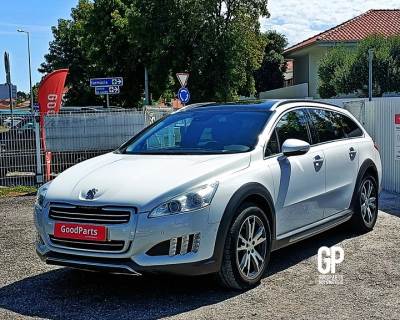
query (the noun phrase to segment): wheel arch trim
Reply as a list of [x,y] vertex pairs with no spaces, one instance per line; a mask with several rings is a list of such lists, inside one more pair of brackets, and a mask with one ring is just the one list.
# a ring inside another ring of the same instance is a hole
[[272,241],[274,241],[276,232],[275,231],[276,219],[275,214],[274,203],[271,195],[267,188],[265,188],[262,184],[255,182],[251,182],[243,185],[232,195],[227,205],[226,206],[219,225],[215,244],[213,257],[219,267],[222,262],[223,252],[227,235],[236,213],[237,208],[248,199],[256,197],[259,199],[263,199],[263,203],[268,206],[268,212],[265,212],[267,221],[269,221],[272,235]]
[[360,186],[362,179],[368,170],[372,170],[375,176],[376,182],[378,185],[377,187],[379,191],[379,174],[376,166],[373,160],[369,159],[364,160],[359,169],[355,185],[351,202],[350,208],[354,208],[355,202],[356,200],[357,202],[357,193],[358,189]]

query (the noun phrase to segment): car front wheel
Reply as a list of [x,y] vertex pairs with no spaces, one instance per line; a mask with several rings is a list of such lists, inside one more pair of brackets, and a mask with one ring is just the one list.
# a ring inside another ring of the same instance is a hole
[[231,226],[226,239],[222,264],[221,268],[218,274],[219,278],[223,285],[229,288],[240,290],[248,289],[258,284],[266,269],[269,261],[271,244],[271,237],[270,226],[263,210],[253,203],[245,203],[238,209],[238,213]]

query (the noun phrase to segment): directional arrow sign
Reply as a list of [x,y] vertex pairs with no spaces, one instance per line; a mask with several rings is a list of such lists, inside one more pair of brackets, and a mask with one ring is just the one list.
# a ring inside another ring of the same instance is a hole
[[189,73],[177,73],[176,75],[181,85],[181,87],[186,87],[189,76]]
[[119,94],[120,92],[120,87],[118,86],[96,86],[95,89],[95,94],[97,95],[114,94]]
[[112,77],[108,78],[94,78],[90,79],[90,85],[91,87],[106,86],[122,86],[123,84],[123,78],[121,77]]
[[190,94],[188,89],[186,88],[180,88],[178,92],[178,97],[181,102],[185,104],[188,102],[189,102],[190,98]]

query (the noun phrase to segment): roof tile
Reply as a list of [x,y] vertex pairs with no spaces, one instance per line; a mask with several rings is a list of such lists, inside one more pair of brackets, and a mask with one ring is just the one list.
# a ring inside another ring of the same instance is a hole
[[373,9],[330,29],[305,40],[286,49],[284,53],[289,53],[308,46],[320,41],[347,42],[359,41],[372,34],[380,34],[387,36],[400,35],[400,9],[396,9],[390,10],[386,9],[382,10],[377,10]]

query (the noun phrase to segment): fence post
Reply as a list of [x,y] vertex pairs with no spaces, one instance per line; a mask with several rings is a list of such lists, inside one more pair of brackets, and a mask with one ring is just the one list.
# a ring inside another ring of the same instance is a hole
[[39,184],[43,183],[43,176],[41,158],[41,153],[40,132],[40,127],[39,123],[40,117],[38,113],[34,113],[35,133],[35,140],[36,160],[36,183]]

